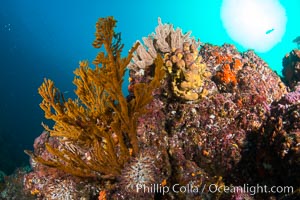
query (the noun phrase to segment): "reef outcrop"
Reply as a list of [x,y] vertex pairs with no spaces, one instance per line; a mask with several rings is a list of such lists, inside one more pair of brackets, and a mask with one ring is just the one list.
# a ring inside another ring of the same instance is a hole
[[300,79],[300,51],[299,49],[295,49],[290,52],[291,53],[286,54],[282,61],[283,67],[282,73],[284,76],[284,80],[287,85],[291,88],[293,88],[296,86]]

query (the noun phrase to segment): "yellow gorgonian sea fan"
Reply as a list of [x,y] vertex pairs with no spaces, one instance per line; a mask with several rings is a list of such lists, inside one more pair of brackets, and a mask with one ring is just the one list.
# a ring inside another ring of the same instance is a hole
[[160,80],[164,77],[163,62],[162,58],[158,55],[154,65],[155,71],[154,77],[150,83],[137,83],[134,88],[134,98],[128,102],[122,91],[122,84],[126,68],[139,44],[138,42],[133,46],[126,57],[121,57],[123,46],[120,33],[115,33],[116,20],[112,17],[100,18],[96,24],[96,38],[93,44],[94,48],[100,48],[105,51],[100,51],[93,62],[95,66],[92,70],[87,61],[80,62],[79,68],[75,70],[75,77],[73,82],[77,88],[75,92],[78,98],[66,100],[54,85],[53,81],[46,79],[38,90],[43,99],[40,107],[44,110],[46,118],[55,121],[53,128],[44,125],[45,129],[50,132],[50,136],[55,138],[59,141],[59,145],[55,146],[46,143],[46,149],[52,156],[48,159],[43,158],[29,151],[24,151],[28,154],[36,161],[49,166],[58,168],[76,176],[89,177],[114,178],[120,174],[124,164],[128,161],[130,157],[138,154],[139,150],[139,146],[136,134],[137,124],[137,119],[146,112],[145,106],[152,100],[152,91],[156,88],[160,86]]

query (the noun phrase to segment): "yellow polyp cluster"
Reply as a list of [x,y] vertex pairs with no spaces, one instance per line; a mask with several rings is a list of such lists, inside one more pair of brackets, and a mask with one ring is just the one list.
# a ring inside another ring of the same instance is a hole
[[31,195],[37,195],[41,192],[39,190],[35,188],[36,189],[34,189],[30,191]]
[[184,42],[182,48],[172,49],[172,53],[166,53],[164,56],[164,61],[166,70],[171,78],[172,84],[171,82],[173,92],[175,96],[188,101],[196,100],[200,98],[203,91],[204,79],[209,77],[210,73],[206,71],[206,67],[205,63],[202,63],[202,57],[200,56],[198,51],[194,45],[187,42]]

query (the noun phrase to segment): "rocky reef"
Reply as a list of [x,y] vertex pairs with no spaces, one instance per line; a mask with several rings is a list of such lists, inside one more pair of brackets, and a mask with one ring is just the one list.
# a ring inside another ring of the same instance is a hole
[[[45,117],[56,122],[53,128],[44,125],[45,131],[34,141],[34,152],[26,151],[30,156],[31,173],[18,173],[23,182],[21,194],[28,195],[37,199],[222,199],[299,199],[300,175],[299,171],[300,159],[300,88],[298,84],[299,50],[294,50],[283,59],[283,78],[279,77],[254,51],[239,52],[233,45],[227,44],[217,46],[199,41],[190,36],[190,32],[183,34],[181,28],[174,29],[173,24],[163,24],[160,19],[154,33],[137,42],[125,58],[121,58],[122,45],[120,35],[114,32],[116,21],[111,17],[98,19],[94,48],[104,47],[105,51],[99,53],[94,61],[95,69],[90,68],[87,62],[81,62],[79,67],[75,72],[74,82],[77,87],[76,93],[79,98],[66,100],[50,80],[46,80],[38,91],[44,99],[40,106],[45,112]],[[252,192],[247,187],[261,185],[269,188],[273,186],[292,186],[294,191],[268,192]],[[130,70],[129,96],[124,97],[121,88],[126,67]],[[8,182],[2,187],[2,193],[8,190]],[[235,189],[247,185],[242,190]],[[226,192],[225,188],[230,188],[230,192]]]
[[282,72],[284,76],[284,80],[287,85],[291,88],[293,89],[296,86],[300,79],[300,50],[296,49],[287,54],[285,56],[282,63],[284,68]]

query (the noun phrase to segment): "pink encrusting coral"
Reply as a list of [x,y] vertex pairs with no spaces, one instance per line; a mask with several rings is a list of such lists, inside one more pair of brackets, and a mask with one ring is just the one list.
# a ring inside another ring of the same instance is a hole
[[[31,161],[33,171],[24,176],[24,186],[26,194],[30,194],[39,199],[182,199],[252,199],[285,198],[283,194],[256,194],[252,197],[246,190],[231,194],[219,192],[211,193],[205,186],[213,184],[218,187],[230,186],[234,188],[244,184],[255,185],[259,184],[276,185],[283,184],[299,187],[299,139],[300,121],[299,106],[300,94],[297,88],[290,92],[277,74],[271,70],[269,66],[251,50],[241,53],[233,45],[227,44],[220,46],[203,43],[191,37],[190,32],[183,34],[181,29],[176,29],[170,24],[164,24],[159,20],[155,32],[144,38],[131,54],[131,62],[127,65],[130,75],[129,94],[125,102],[121,95],[123,109],[129,111],[124,113],[117,112],[120,105],[113,95],[121,96],[120,91],[110,87],[98,98],[107,98],[107,109],[102,110],[105,118],[91,118],[98,113],[85,117],[88,112],[81,108],[80,119],[74,122],[68,130],[76,129],[78,133],[85,134],[84,140],[75,140],[64,136],[60,131],[66,129],[56,129],[54,138],[47,131],[35,140]],[[92,88],[95,79],[99,87],[117,84],[102,83],[93,71],[89,70],[81,75],[84,80],[93,80],[84,87],[79,87],[78,94],[84,95],[85,87]],[[108,73],[111,77],[104,80],[109,81],[120,80],[118,84],[122,83],[121,72],[115,78],[113,70]],[[111,53],[112,57],[116,56],[116,62],[107,62],[115,67],[121,62],[118,52]],[[284,78],[295,87],[297,81],[292,75]],[[93,104],[99,102],[96,97],[94,102],[84,98],[90,108],[96,108]],[[188,187],[195,189],[188,193],[183,191],[175,192],[181,187]],[[105,64],[104,53],[99,53],[96,60]],[[95,148],[105,150],[99,155],[100,161],[95,158]],[[163,187],[172,188],[175,184],[175,189],[164,193],[158,188]],[[285,64],[293,73],[296,62]],[[144,106],[141,111],[133,105],[138,101]],[[148,192],[139,192],[138,186],[148,188]],[[68,168],[62,166],[60,162],[68,164]],[[117,127],[125,127],[126,131],[117,129]],[[58,153],[62,148],[67,154]],[[143,94],[147,96],[147,101],[143,101]],[[96,140],[102,145],[93,145]],[[114,160],[109,160],[110,156],[118,158]],[[84,176],[86,171],[92,176]],[[101,168],[97,167],[96,163],[101,164]],[[134,127],[127,126],[130,122]],[[109,173],[114,169],[116,173]],[[137,113],[131,113],[131,109]]]

